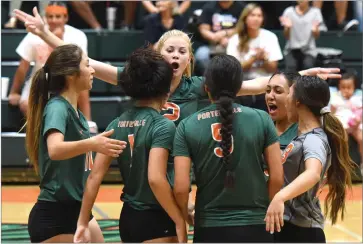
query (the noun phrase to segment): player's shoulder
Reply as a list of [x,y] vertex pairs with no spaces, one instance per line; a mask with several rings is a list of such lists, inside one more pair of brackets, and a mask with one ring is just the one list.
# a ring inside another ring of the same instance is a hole
[[175,123],[169,119],[159,114],[158,116],[154,116],[154,121],[153,125],[156,127],[161,128],[159,127],[164,127],[168,129],[175,129]]
[[59,96],[55,96],[57,97],[52,97],[47,103],[44,109],[44,113],[43,114],[45,115],[51,113],[49,114],[59,113],[63,114],[68,113],[70,104],[63,98]]

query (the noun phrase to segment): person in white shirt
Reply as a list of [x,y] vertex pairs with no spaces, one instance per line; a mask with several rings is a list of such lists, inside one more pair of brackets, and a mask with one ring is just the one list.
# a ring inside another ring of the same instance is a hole
[[[31,77],[38,69],[42,68],[53,49],[49,46],[40,38],[32,33],[28,33],[21,42],[17,48],[16,51],[21,58],[19,66],[14,76],[12,85],[9,96],[9,103],[15,106],[19,106],[25,116],[27,112],[29,92],[30,92],[31,81],[30,77],[25,77],[30,67],[30,63],[34,61],[34,66],[31,73]],[[88,43],[87,38],[84,32],[66,24],[68,20],[68,11],[66,6],[64,3],[55,1],[49,3],[45,10],[45,18],[50,30],[51,31],[66,42],[76,44],[87,54],[87,47]],[[89,98],[89,90],[81,93],[78,101],[80,109],[89,122],[91,119],[90,105]],[[26,81],[22,91],[21,88],[25,80]]]
[[[265,76],[269,76],[276,72],[278,64],[278,61],[283,59],[283,57],[279,43],[276,35],[270,31],[262,28],[261,27],[264,21],[262,8],[258,4],[250,3],[245,7],[240,16],[237,24],[236,31],[237,33],[233,35],[229,41],[226,52],[229,55],[236,57],[240,62],[244,71],[244,80],[253,79]],[[254,103],[252,106],[257,108],[266,110],[266,106],[264,102],[264,95],[253,97]]]

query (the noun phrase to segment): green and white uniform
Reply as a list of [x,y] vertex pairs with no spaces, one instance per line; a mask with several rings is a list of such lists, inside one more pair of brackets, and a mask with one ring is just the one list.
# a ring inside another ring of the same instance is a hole
[[134,106],[110,123],[106,130],[115,129],[110,138],[128,142],[127,146],[117,159],[123,180],[124,185],[123,192],[121,196],[122,201],[129,204],[133,208],[138,210],[155,209],[161,209],[160,205],[156,199],[149,185],[148,178],[148,169],[149,153],[152,148],[165,148],[171,152],[175,130],[175,126],[173,122],[161,116],[157,110],[149,107],[136,107]]
[[84,186],[93,164],[92,153],[83,154],[66,160],[51,160],[48,151],[46,138],[46,134],[52,130],[60,131],[64,136],[64,142],[84,140],[90,137],[88,124],[86,119],[78,109],[78,115],[69,102],[61,96],[50,98],[44,110],[40,141],[39,144],[39,156],[40,194],[38,200],[55,202],[60,201],[82,201]]
[[250,108],[237,104],[233,104],[233,110],[235,115],[233,123],[233,139],[230,165],[235,173],[235,188],[224,188],[225,170],[221,159],[222,155],[219,144],[221,140],[220,129],[221,127],[219,113],[214,103],[188,117],[179,124],[174,141],[174,156],[184,156],[192,158],[197,187],[195,225],[197,227],[215,227],[265,224],[264,219],[269,202],[267,182],[263,173],[263,153],[266,148],[279,140],[273,122],[266,112]]

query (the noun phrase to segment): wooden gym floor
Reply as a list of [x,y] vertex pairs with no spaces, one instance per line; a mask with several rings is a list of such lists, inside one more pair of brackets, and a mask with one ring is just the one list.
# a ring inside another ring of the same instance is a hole
[[[2,228],[1,242],[12,242],[16,243],[23,242],[29,242],[29,238],[26,225],[30,211],[34,204],[39,193],[39,187],[34,186],[2,186],[2,210],[1,217]],[[347,208],[344,221],[340,221],[332,227],[328,219],[326,222],[325,231],[328,242],[362,242],[362,184],[355,184],[352,191],[347,195]],[[104,234],[106,242],[120,242],[118,231],[118,220],[122,204],[119,199],[122,189],[122,185],[102,185],[93,210],[93,214],[98,221]],[[189,228],[189,242],[192,242],[193,229]],[[320,196],[321,199],[324,199],[326,194],[326,188]],[[194,196],[196,188],[194,186],[193,190]]]

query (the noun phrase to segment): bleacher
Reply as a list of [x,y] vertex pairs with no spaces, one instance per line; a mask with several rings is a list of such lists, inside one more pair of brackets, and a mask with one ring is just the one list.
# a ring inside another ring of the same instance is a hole
[[[137,48],[145,44],[143,31],[105,31],[100,33],[90,30],[84,30],[88,38],[88,55],[94,59],[110,63],[117,66],[122,66],[128,55]],[[95,78],[90,95],[92,116],[92,120],[96,122],[100,131],[104,130],[110,121],[121,114],[127,107],[129,103],[119,87],[108,84]],[[360,81],[362,83],[362,37],[361,33],[355,32],[347,32],[341,38],[335,30],[330,32],[322,33],[317,42],[317,47],[326,47],[338,49],[342,51],[342,58],[346,68],[354,68],[358,73]],[[19,57],[14,50],[27,32],[23,30],[2,30],[2,44],[1,48],[2,58],[2,71],[1,76],[10,78],[9,88],[10,90],[12,80],[19,63]],[[15,132],[19,130],[24,123],[24,119],[18,107],[14,107],[9,105],[7,100],[2,100],[1,109],[1,114],[2,132]],[[14,150],[8,150],[6,149],[14,143],[9,141],[9,134],[2,134],[2,167],[28,167],[26,160],[18,160],[19,155],[22,155],[23,151],[14,157]],[[274,31],[278,36],[281,48],[285,46],[285,40],[282,31]],[[359,160],[359,153],[352,149],[351,155],[355,161]],[[19,151],[25,148],[18,142]],[[284,65],[283,61],[278,65],[282,70]]]

